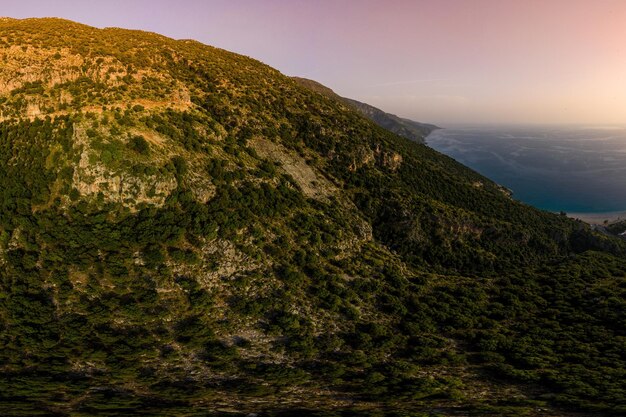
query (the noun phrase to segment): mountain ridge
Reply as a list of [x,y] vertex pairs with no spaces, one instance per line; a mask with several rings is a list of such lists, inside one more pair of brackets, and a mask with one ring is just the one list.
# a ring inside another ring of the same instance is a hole
[[332,98],[337,99],[346,103],[368,118],[378,125],[398,135],[419,143],[425,143],[425,139],[432,131],[441,128],[436,125],[418,122],[391,114],[365,103],[352,99],[339,96],[331,89],[315,81],[299,77],[290,77],[303,86]]

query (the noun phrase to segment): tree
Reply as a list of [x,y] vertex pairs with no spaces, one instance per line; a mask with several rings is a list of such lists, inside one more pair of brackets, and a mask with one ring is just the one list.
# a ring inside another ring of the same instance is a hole
[[130,138],[129,145],[132,150],[140,154],[144,155],[148,155],[150,151],[149,144],[143,136],[137,135]]

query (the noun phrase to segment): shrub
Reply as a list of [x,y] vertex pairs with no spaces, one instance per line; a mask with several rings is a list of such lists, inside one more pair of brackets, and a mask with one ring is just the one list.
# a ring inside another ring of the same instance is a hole
[[134,151],[142,155],[148,155],[150,151],[150,147],[149,144],[143,136],[137,135],[130,138],[129,147]]

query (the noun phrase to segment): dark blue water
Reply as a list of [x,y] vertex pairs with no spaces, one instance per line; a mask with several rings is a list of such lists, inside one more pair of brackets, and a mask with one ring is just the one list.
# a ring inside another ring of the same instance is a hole
[[626,211],[626,127],[480,127],[445,129],[435,131],[426,140],[430,146],[512,190],[515,198],[539,208],[552,211],[564,211],[574,213],[596,213]]

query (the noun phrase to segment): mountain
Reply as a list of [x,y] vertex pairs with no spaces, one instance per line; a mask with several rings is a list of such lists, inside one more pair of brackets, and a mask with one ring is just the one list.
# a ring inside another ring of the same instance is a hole
[[625,306],[626,241],[594,232],[587,224],[535,209],[513,200],[499,185],[423,145],[405,139],[375,125],[342,100],[318,94],[256,60],[188,40],[173,40],[156,34],[112,28],[98,29],[59,19],[1,19],[0,32],[0,414],[8,416],[74,415],[331,416],[368,416],[484,415],[515,416],[623,415],[626,410]]
[[621,220],[607,225],[605,228],[608,232],[626,238],[626,220]]
[[420,123],[388,113],[368,104],[351,99],[338,96],[333,90],[315,81],[299,77],[291,77],[298,83],[314,91],[332,98],[344,102],[378,125],[400,136],[419,143],[425,143],[425,138],[434,130],[439,129],[439,127],[431,124]]

